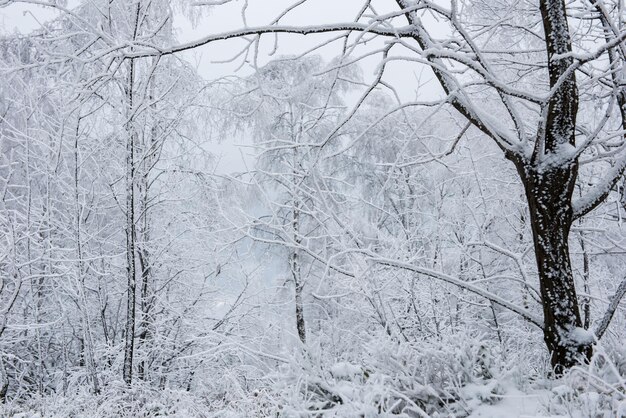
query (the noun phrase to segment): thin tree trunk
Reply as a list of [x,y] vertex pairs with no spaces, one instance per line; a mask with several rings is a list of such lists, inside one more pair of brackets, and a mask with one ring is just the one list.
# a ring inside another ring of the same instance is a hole
[[[139,224],[141,229],[140,234],[141,238],[138,243],[138,253],[141,277],[141,299],[140,303],[141,315],[139,338],[138,343],[143,348],[144,354],[138,366],[138,375],[141,380],[145,380],[147,371],[146,366],[147,361],[145,349],[152,336],[152,311],[155,296],[151,290],[152,268],[150,253],[148,246],[150,239],[151,226],[149,213],[150,191],[150,173],[158,158],[157,144],[159,131],[157,123],[153,121],[150,131],[148,144],[144,139],[142,154],[142,170],[139,184],[141,221]],[[153,102],[154,98],[155,83],[154,79],[149,79],[150,91],[149,98],[151,111],[156,115],[156,103]]]
[[300,268],[297,251],[292,254],[292,272],[295,284],[295,302],[296,320],[297,330],[299,338],[303,344],[306,344],[306,329],[304,317],[302,290],[303,290],[303,283],[300,276]]
[[6,404],[6,396],[8,391],[9,385],[9,380],[6,371],[4,359],[0,355],[0,376],[1,380],[0,387],[0,404]]
[[[301,202],[300,193],[298,189],[300,180],[298,174],[298,168],[301,163],[298,147],[294,147],[292,157],[292,182],[291,186],[292,206],[292,226],[293,240],[296,245],[290,257],[290,267],[295,288],[295,305],[296,325],[299,338],[302,343],[306,345],[306,326],[304,317],[303,298],[303,289],[304,285],[301,273],[301,260],[299,248],[301,243],[300,228]],[[302,131],[302,120],[294,121],[294,112],[291,103],[289,107],[291,136],[296,144],[299,142]]]
[[125,353],[123,371],[123,379],[129,386],[132,382],[132,374],[134,350],[135,314],[136,289],[135,254],[135,236],[134,213],[134,142],[135,134],[132,131],[128,137],[126,164],[126,249],[127,267],[127,311]]
[[[150,339],[150,322],[149,317],[151,309],[151,300],[152,296],[149,292],[150,287],[149,285],[151,273],[150,255],[147,247],[149,240],[149,222],[148,213],[149,191],[148,171],[151,160],[144,155],[143,158],[144,163],[143,168],[138,186],[138,190],[140,194],[140,212],[142,218],[140,224],[140,239],[137,244],[137,250],[141,279],[140,306],[141,314],[141,318],[139,326],[138,345],[143,354],[141,359],[138,364],[138,378],[145,381],[146,375],[146,354],[145,350],[147,341]],[[152,144],[148,144],[144,149],[150,149]]]
[[[151,274],[151,270],[149,262],[149,252],[144,248],[139,253],[139,257],[141,272],[141,302],[140,306],[141,310],[141,318],[139,338],[139,345],[144,348],[151,337],[150,326],[150,319],[152,304],[152,295],[149,291],[149,279]],[[138,366],[138,375],[141,380],[145,380],[146,376],[146,359],[142,358]],[[144,241],[147,237],[147,233],[143,235]]]
[[128,384],[132,384],[132,373],[134,350],[135,312],[136,291],[135,264],[135,248],[134,201],[134,149],[134,138],[135,134],[131,133],[128,139],[126,169],[126,185],[127,189],[126,206],[126,247],[127,269],[127,311],[125,353],[123,371],[123,379]]
[[[129,117],[127,129],[126,176],[126,247],[127,269],[127,310],[125,352],[123,368],[123,380],[129,386],[132,382],[134,351],[135,317],[136,305],[136,278],[135,255],[135,220],[134,211],[135,165],[134,156],[137,133],[134,124],[134,92],[135,60],[131,58],[127,91]],[[139,25],[140,3],[136,3],[133,41],[136,37]]]
[[83,257],[81,229],[82,225],[82,211],[79,198],[79,181],[80,177],[79,166],[79,137],[80,117],[76,126],[74,146],[74,194],[75,216],[75,231],[76,251],[77,261],[76,266],[78,283],[78,289],[82,313],[81,318],[84,343],[83,348],[86,366],[93,386],[94,393],[98,394],[100,392],[94,353],[94,346],[89,315],[88,303],[86,293],[85,277]]
[[591,319],[590,318],[590,300],[589,296],[590,292],[589,282],[590,276],[590,264],[589,255],[586,249],[584,238],[584,233],[581,231],[579,239],[581,249],[583,256],[583,288],[585,295],[582,300],[583,320],[583,325],[584,329],[589,329]]
[[[295,288],[295,309],[297,330],[299,338],[303,344],[306,344],[306,328],[304,316],[303,299],[303,290],[304,284],[301,275],[301,262],[298,249],[296,247],[293,251],[290,257],[290,266]],[[295,242],[299,245],[300,243],[299,229],[300,225],[300,209],[299,202],[295,201],[293,205],[292,224]]]
[[[126,168],[126,247],[127,269],[127,307],[125,353],[123,369],[123,379],[129,386],[132,382],[132,374],[134,350],[135,314],[136,289],[135,254],[135,232],[134,209],[134,159],[135,135],[132,119],[129,124],[127,143]],[[131,60],[130,69],[130,76],[128,90],[128,94],[130,105],[130,111],[133,111],[132,101],[133,97],[134,60]]]

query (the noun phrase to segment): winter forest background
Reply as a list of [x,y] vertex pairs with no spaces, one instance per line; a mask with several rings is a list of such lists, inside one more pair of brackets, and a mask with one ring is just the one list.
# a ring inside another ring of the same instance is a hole
[[0,415],[20,417],[318,417],[626,417],[626,313],[620,303],[626,289],[626,92],[624,4],[619,0],[0,0],[0,373]]

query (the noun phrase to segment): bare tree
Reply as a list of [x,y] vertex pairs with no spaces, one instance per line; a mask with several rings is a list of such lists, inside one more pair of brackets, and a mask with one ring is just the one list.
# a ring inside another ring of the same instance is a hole
[[229,105],[235,116],[227,126],[238,123],[242,117],[247,121],[259,153],[258,160],[254,170],[254,180],[267,206],[268,214],[254,219],[251,226],[251,237],[261,242],[279,242],[287,251],[287,261],[290,279],[293,284],[296,328],[300,341],[306,345],[305,295],[304,288],[307,284],[312,262],[301,249],[305,240],[315,240],[320,220],[317,216],[316,198],[312,183],[317,171],[316,165],[320,158],[316,146],[332,129],[343,107],[338,93],[345,91],[347,84],[335,69],[327,73],[327,67],[319,56],[303,57],[283,57],[275,60],[262,67],[252,76],[242,81],[241,92],[235,95]]

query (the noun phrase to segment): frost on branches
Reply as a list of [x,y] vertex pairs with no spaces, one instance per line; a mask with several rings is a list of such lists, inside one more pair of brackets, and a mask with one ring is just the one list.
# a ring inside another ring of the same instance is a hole
[[624,4],[619,0],[442,0],[297,0],[266,1],[94,0],[86,1],[0,0],[0,99],[0,396],[2,416],[404,416],[409,417],[626,416],[625,319],[621,301],[626,291],[626,235],[622,221],[626,207],[626,117]]

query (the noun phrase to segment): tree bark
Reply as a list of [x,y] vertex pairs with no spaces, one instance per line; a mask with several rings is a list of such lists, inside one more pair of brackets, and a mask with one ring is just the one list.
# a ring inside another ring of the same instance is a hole
[[567,166],[561,166],[540,170],[523,163],[518,163],[517,168],[523,182],[529,207],[531,226],[539,278],[544,317],[544,340],[551,355],[551,363],[556,375],[560,375],[567,369],[575,365],[581,360],[589,359],[592,352],[591,341],[576,340],[575,330],[583,328],[570,259],[568,241],[571,226],[573,221],[572,196],[577,174],[577,166],[573,163]]

